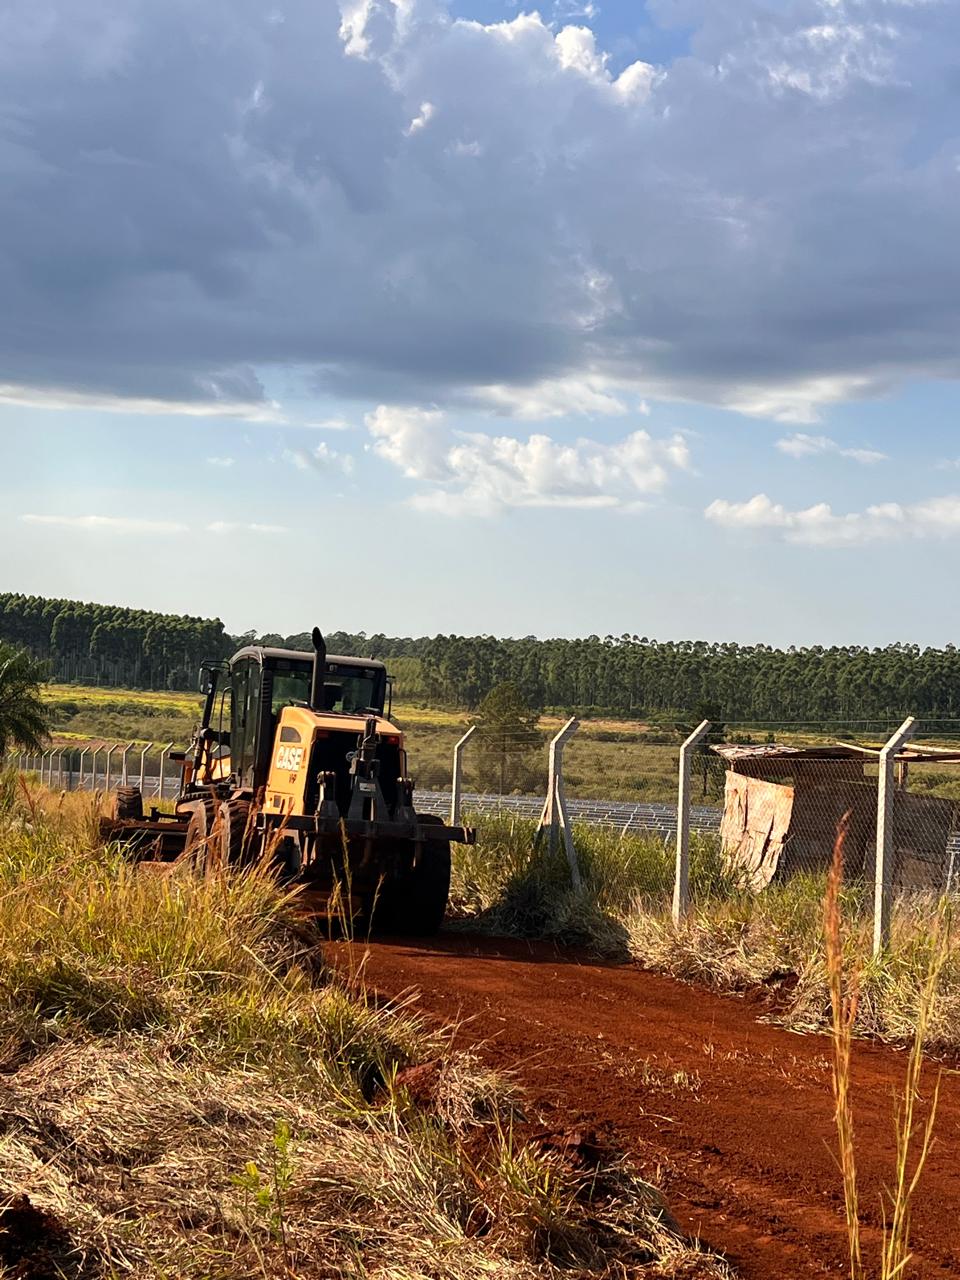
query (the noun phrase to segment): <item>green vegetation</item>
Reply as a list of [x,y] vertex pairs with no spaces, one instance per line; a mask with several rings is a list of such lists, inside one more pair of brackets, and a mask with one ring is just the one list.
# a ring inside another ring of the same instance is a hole
[[516,685],[507,682],[494,687],[481,701],[475,720],[477,726],[476,743],[477,769],[480,785],[486,789],[495,789],[501,794],[528,789],[537,782],[537,772],[531,761],[542,740],[537,728],[539,714],[527,704]]
[[48,713],[41,696],[41,684],[46,678],[47,674],[43,664],[33,660],[25,651],[0,643],[0,758],[15,748],[33,751],[41,750],[49,728]]
[[623,1275],[724,1277],[725,1266],[680,1238],[653,1187],[614,1156],[587,1170],[537,1140],[516,1091],[403,1011],[369,1000],[357,975],[330,970],[316,935],[267,874],[193,876],[179,866],[166,873],[139,870],[111,848],[98,848],[91,797],[26,791],[8,775],[0,781],[0,1035],[4,1082],[0,1118],[0,1272],[25,1276],[56,1275],[80,1280],[132,1274],[151,1280],[243,1280],[341,1275],[425,1276],[443,1280]]
[[[647,723],[608,719],[585,719],[564,752],[566,792],[572,798],[675,803],[680,730],[658,728]],[[50,684],[42,689],[53,738],[61,745],[90,741],[187,744],[200,717],[201,699],[197,694]],[[393,717],[406,732],[411,774],[419,788],[445,790],[450,788],[453,746],[473,718],[469,713],[418,707],[398,702]],[[563,724],[560,716],[541,715],[533,732],[535,741],[529,742],[523,729],[509,757],[504,780],[507,789],[542,794],[546,785],[546,739]],[[910,771],[910,788],[912,792],[960,800],[960,765],[925,765]],[[484,764],[479,742],[473,741],[464,752],[464,786],[467,791],[498,790],[500,778],[496,762]],[[694,804],[721,804],[724,773],[712,756],[703,758],[710,763],[705,770],[698,761],[694,769]],[[777,739],[799,745],[834,740],[831,734],[793,732],[779,735]],[[767,735],[761,732],[751,735],[759,741]]]
[[[660,642],[636,635],[557,639],[442,636],[415,638],[332,631],[326,634],[329,652],[385,659],[397,678],[398,695],[405,703],[473,709],[499,684],[511,682],[528,705],[544,710],[640,717],[669,725],[707,703],[717,709],[713,720],[872,726],[881,729],[911,713],[929,722],[960,718],[960,650],[951,645],[939,650],[901,643],[872,650],[856,646],[779,649],[697,641]],[[0,640],[28,648],[37,657],[49,659],[56,679],[151,688],[193,688],[200,660],[227,656],[235,647],[253,640],[310,651],[309,633],[227,636],[220,621],[159,614],[125,608],[0,593]]]
[[147,742],[174,742],[182,746],[188,742],[200,718],[202,700],[198,694],[104,688],[51,684],[42,691],[52,730],[58,740],[82,739]]
[[[633,799],[674,799],[679,735],[628,722],[601,720],[586,722],[566,753],[567,792],[575,796]],[[55,738],[62,743],[84,740],[188,743],[200,715],[200,695],[159,691],[125,690],[53,684],[44,687],[43,694]],[[419,788],[449,789],[453,746],[471,719],[467,714],[396,704],[394,718],[407,734],[411,772]],[[540,716],[531,741],[524,731],[509,760],[508,791],[518,783],[536,793],[546,783],[546,736],[560,727],[560,717]],[[499,770],[494,766],[481,772],[481,753],[474,743],[464,755],[466,789],[479,790],[499,784]],[[713,798],[720,793],[711,782]]]
[[34,656],[49,661],[55,679],[86,681],[99,684],[180,689],[193,687],[201,660],[224,657],[233,647],[219,620],[183,617],[127,608],[0,592],[0,641],[25,648]]

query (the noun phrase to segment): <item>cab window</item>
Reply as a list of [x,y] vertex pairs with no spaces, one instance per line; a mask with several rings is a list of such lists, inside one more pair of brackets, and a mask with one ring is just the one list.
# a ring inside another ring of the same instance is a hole
[[271,711],[275,718],[284,707],[296,702],[305,703],[309,702],[312,673],[308,670],[302,671],[277,671],[273,673],[271,697]]
[[324,709],[331,711],[349,713],[363,712],[369,709],[382,710],[382,696],[380,686],[380,673],[378,669],[349,667],[344,664],[328,663],[324,681]]

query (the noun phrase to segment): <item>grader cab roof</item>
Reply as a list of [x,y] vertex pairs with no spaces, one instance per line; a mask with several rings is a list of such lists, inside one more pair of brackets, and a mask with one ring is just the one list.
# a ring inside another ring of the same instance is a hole
[[[231,664],[244,658],[254,658],[262,663],[266,659],[296,661],[312,664],[314,656],[312,652],[292,650],[276,647],[250,645],[242,648],[232,655],[230,660]],[[384,663],[380,660],[328,654],[325,662],[350,667],[384,669]]]

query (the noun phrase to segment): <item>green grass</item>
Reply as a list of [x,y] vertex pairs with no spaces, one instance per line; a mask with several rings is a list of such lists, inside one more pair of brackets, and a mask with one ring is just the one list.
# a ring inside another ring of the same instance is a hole
[[[298,917],[295,901],[262,872],[196,878],[184,867],[162,872],[139,869],[96,839],[96,812],[90,797],[25,790],[8,775],[0,780],[0,1133],[0,1274],[18,1274],[16,1248],[45,1251],[47,1274],[88,1279],[134,1274],[147,1280],[393,1276],[464,1280],[498,1277],[624,1276],[728,1275],[724,1265],[681,1239],[654,1188],[615,1156],[586,1173],[518,1133],[535,1131],[514,1088],[422,1025],[408,1008],[387,1007],[369,997],[355,975],[342,977],[328,967],[317,935]],[[415,1092],[406,1083],[411,1068],[419,1073]]]

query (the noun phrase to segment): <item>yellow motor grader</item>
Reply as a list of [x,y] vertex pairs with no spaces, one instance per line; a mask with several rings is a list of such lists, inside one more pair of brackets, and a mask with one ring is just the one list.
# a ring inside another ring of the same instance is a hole
[[327,655],[321,632],[313,629],[313,653],[258,646],[243,647],[226,663],[206,663],[201,672],[204,712],[190,749],[173,757],[181,762],[181,784],[173,816],[154,810],[146,818],[139,788],[120,788],[115,818],[104,821],[104,837],[122,841],[140,856],[164,860],[189,857],[201,868],[212,858],[239,868],[267,857],[286,881],[303,883],[326,899],[337,884],[352,913],[380,931],[425,934],[440,928],[449,892],[451,842],[473,844],[476,832],[415,810],[402,733],[390,720],[387,672],[381,661]]

